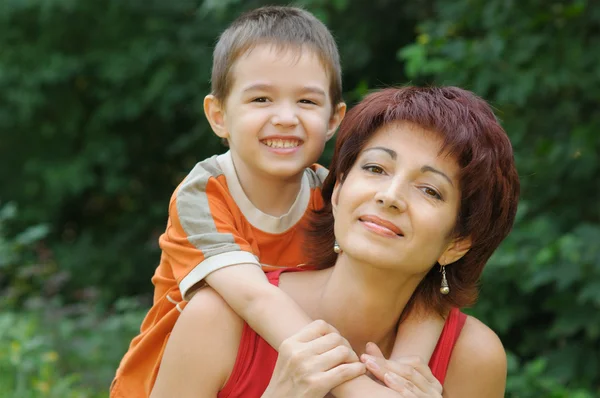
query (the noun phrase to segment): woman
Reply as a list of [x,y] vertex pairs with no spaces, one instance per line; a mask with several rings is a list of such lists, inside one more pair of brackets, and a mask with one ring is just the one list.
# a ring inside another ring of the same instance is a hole
[[[211,289],[202,289],[186,307],[168,342],[152,396],[244,397],[323,396],[334,387],[365,371],[361,363],[350,363],[351,348],[360,355],[368,370],[386,386],[366,380],[364,392],[350,391],[358,396],[440,397],[443,386],[443,397],[503,397],[506,373],[506,357],[500,341],[490,329],[472,317],[461,315],[457,309],[475,303],[477,284],[486,261],[509,232],[516,213],[519,188],[510,142],[486,103],[471,93],[457,88],[424,88],[406,87],[373,93],[350,111],[341,126],[329,175],[322,188],[326,207],[315,217],[307,245],[315,271],[272,273],[269,278],[294,299],[314,319],[321,319],[297,333],[280,347],[280,355],[255,334]],[[419,311],[428,316],[435,312],[446,325],[429,367],[409,357],[402,363],[386,361],[392,348],[398,323],[408,311]]]

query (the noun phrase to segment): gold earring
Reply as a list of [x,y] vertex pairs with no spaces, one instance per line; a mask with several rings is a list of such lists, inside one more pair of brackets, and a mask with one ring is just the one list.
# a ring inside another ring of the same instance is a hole
[[341,249],[336,240],[334,243],[333,250],[336,254],[340,254],[341,253]]
[[440,271],[442,273],[442,277],[440,291],[441,294],[446,295],[450,293],[450,290],[446,276],[445,265],[440,265],[441,268]]

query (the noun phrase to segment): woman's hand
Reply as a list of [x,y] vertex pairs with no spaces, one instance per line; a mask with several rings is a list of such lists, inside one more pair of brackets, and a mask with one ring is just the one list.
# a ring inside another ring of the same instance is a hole
[[386,360],[378,346],[373,343],[368,343],[366,349],[366,353],[361,356],[361,361],[364,362],[368,370],[379,380],[391,389],[399,393],[401,397],[408,398],[442,398],[442,386],[439,382],[433,375],[428,365],[423,362],[420,357],[406,357],[396,360]]
[[279,356],[270,383],[262,397],[317,397],[321,398],[328,394],[331,389],[366,372],[365,364],[361,363],[349,344],[334,327],[321,320],[317,320],[308,325],[282,343],[279,350]]

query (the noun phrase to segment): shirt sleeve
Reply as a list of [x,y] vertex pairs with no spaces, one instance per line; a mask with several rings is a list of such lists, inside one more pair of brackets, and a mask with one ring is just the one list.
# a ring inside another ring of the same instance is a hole
[[170,199],[169,218],[166,231],[159,240],[164,259],[169,262],[184,299],[190,293],[190,289],[202,281],[210,273],[220,268],[243,263],[253,263],[260,267],[257,257],[252,253],[252,248],[241,232],[240,224],[241,214],[224,186],[218,183],[217,179],[203,172],[189,175]]

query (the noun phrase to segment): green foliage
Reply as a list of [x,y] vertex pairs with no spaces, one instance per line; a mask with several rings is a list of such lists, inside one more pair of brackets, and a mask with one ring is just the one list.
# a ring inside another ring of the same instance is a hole
[[548,362],[543,359],[537,359],[529,362],[524,365],[520,365],[516,357],[509,355],[509,376],[507,384],[507,396],[518,398],[537,398],[541,396],[548,398],[594,398],[594,395],[588,390],[580,388],[568,388],[562,385],[560,381],[547,374]]
[[108,396],[108,386],[131,337],[138,329],[144,314],[137,303],[128,300],[119,304],[114,312],[101,315],[93,306],[86,304],[75,307],[59,307],[53,304],[44,303],[43,307],[35,310],[12,312],[3,312],[0,316],[0,390],[7,396],[16,398],[45,397],[99,398]]
[[52,346],[50,339],[40,333],[40,326],[32,316],[13,313],[1,313],[0,321],[0,387],[5,394],[17,398],[50,396],[48,397],[84,397],[89,396],[80,391],[74,391],[74,386],[77,381],[77,375],[69,375],[64,377],[58,373],[56,366],[59,356]]
[[31,226],[9,239],[6,231],[8,223],[16,220],[18,215],[17,206],[13,203],[9,203],[4,206],[0,205],[0,303],[3,307],[8,306],[14,306],[32,293],[36,294],[45,287],[50,287],[54,278],[59,275],[49,261],[42,261],[44,249],[40,241],[48,235],[49,230],[47,225],[43,224]]
[[[169,196],[194,163],[223,149],[203,118],[202,100],[209,90],[212,45],[221,30],[241,11],[267,3],[261,0],[193,1],[137,1],[9,0],[0,2],[0,221],[0,304],[6,309],[0,316],[0,390],[15,392],[15,397],[52,396],[94,397],[104,393],[119,360],[142,317],[139,301],[121,297],[151,294],[150,278],[159,259],[157,239],[165,226]],[[600,51],[600,7],[591,1],[433,0],[400,3],[387,0],[307,0],[299,1],[329,25],[339,42],[344,71],[345,99],[352,105],[369,90],[394,84],[453,84],[473,90],[493,104],[513,143],[522,183],[522,198],[516,228],[489,263],[484,275],[481,298],[473,312],[499,334],[509,353],[509,378],[508,397],[588,397],[600,395],[600,296],[600,140],[595,136],[600,127]],[[329,144],[322,163],[332,155]]]
[[133,299],[121,299],[115,305],[113,310],[107,313],[99,308],[94,300],[84,299],[74,305],[62,305],[58,292],[60,275],[54,268],[51,261],[41,262],[34,249],[47,234],[47,228],[42,225],[31,227],[11,238],[4,231],[7,223],[18,215],[15,205],[10,204],[0,207],[0,275],[12,281],[0,296],[0,306],[4,309],[0,315],[0,390],[7,396],[16,398],[55,397],[90,398],[107,396],[108,384],[129,341],[139,328],[146,306]]

